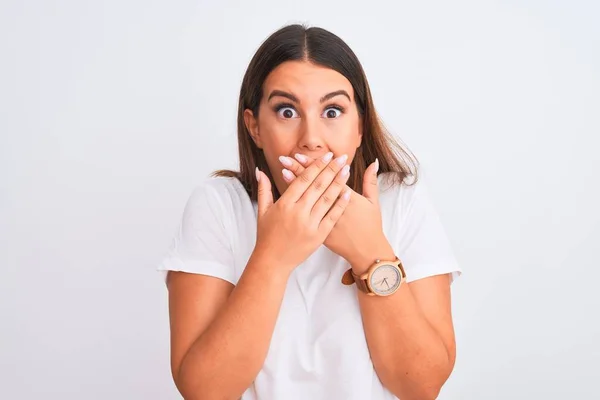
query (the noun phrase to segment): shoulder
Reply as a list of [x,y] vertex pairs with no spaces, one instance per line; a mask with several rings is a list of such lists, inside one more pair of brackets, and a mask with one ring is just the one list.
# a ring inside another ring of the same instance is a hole
[[203,181],[196,185],[194,192],[209,192],[214,194],[218,196],[226,196],[237,195],[240,190],[244,190],[240,182],[237,178],[231,177],[210,177],[203,180]]
[[378,176],[379,192],[379,199],[382,210],[388,210],[392,209],[397,210],[406,211],[412,207],[413,205],[427,199],[428,195],[427,190],[427,185],[421,174],[417,180],[412,177],[408,177],[401,181],[397,177],[396,173],[383,173]]
[[210,177],[197,184],[189,198],[186,208],[186,214],[197,219],[218,220],[228,229],[232,229],[232,226],[238,223],[246,223],[255,217],[255,207],[244,187],[238,179],[233,177]]
[[201,202],[212,201],[225,205],[240,197],[247,196],[247,194],[241,183],[237,178],[229,177],[210,177],[197,184],[194,188],[190,197],[190,202],[201,201]]

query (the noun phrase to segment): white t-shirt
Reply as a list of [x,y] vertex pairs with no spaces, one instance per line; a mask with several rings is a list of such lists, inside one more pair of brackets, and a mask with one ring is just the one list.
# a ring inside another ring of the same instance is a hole
[[[356,285],[346,286],[341,283],[341,276],[350,267],[345,260],[322,245],[303,263],[298,266],[290,276],[265,362],[253,384],[243,395],[242,400],[296,399],[300,400],[341,399],[380,400],[397,398],[381,384],[371,361],[360,314]],[[182,221],[167,255],[158,270],[171,270],[215,276],[236,285],[253,250],[256,240],[257,203],[252,202],[240,182],[234,178],[210,178],[194,190],[186,205]],[[451,273],[453,279],[461,274],[447,237],[429,197],[427,189],[422,177],[412,186],[386,184],[387,180],[380,175],[380,201],[384,233],[398,257],[402,260],[409,282],[438,274]]]

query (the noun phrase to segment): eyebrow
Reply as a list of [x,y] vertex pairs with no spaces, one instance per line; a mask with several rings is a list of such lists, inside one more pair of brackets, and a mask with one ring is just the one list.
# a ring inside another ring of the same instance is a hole
[[320,99],[321,104],[322,103],[330,99],[339,95],[343,95],[347,97],[350,102],[351,100],[351,99],[348,93],[344,90],[338,90],[327,94]]
[[[267,101],[270,101],[274,97],[283,97],[288,99],[296,103],[300,104],[299,99],[294,95],[290,93],[280,90],[273,90],[270,94]],[[339,90],[332,92],[325,95],[320,99],[320,104],[330,99],[339,95],[342,95],[348,98],[349,101],[351,101],[349,94],[344,90]]]

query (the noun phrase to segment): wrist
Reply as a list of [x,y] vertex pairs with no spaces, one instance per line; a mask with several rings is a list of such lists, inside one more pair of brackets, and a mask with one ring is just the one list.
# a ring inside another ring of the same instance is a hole
[[367,246],[360,248],[357,254],[347,261],[349,262],[354,273],[360,275],[366,272],[372,264],[373,265],[377,260],[395,260],[396,256],[392,247],[386,239],[384,238],[378,240],[372,245]]
[[291,274],[295,266],[287,265],[281,260],[281,257],[276,257],[266,249],[261,249],[255,248],[250,257],[247,264],[247,268],[257,269],[278,279],[287,280]]

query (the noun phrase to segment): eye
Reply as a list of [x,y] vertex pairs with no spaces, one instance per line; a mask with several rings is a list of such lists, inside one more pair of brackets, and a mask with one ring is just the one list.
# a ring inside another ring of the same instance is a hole
[[343,109],[341,107],[337,106],[332,106],[325,109],[323,116],[324,118],[331,119],[339,118],[342,114],[343,113]]
[[281,117],[285,119],[289,119],[298,117],[298,115],[296,111],[291,105],[287,104],[281,104],[283,105],[278,105],[275,109],[275,110],[280,118]]

